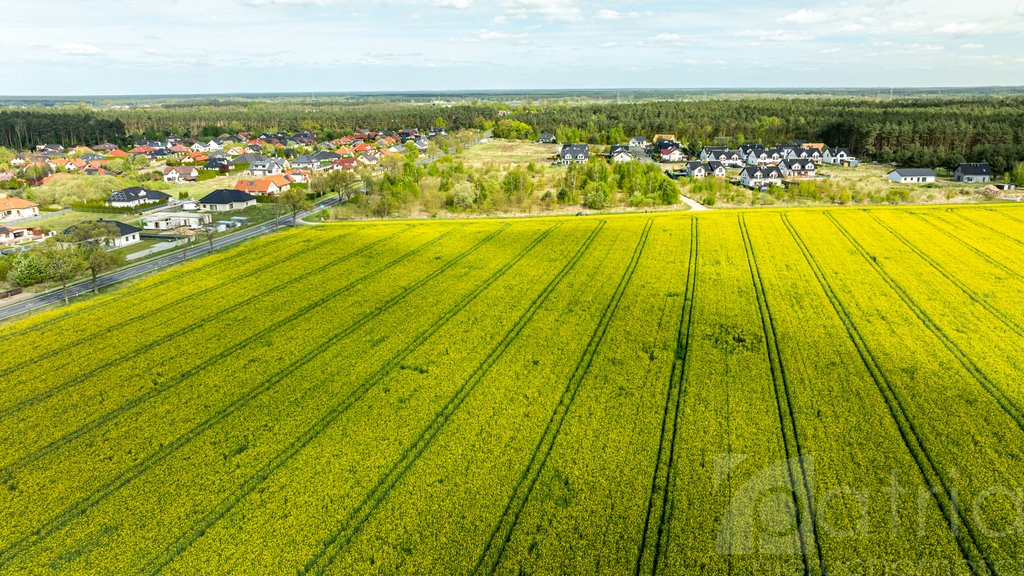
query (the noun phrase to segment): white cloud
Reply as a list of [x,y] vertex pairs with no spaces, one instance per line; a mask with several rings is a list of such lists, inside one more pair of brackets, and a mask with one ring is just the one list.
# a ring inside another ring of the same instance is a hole
[[92,56],[100,54],[101,50],[97,47],[90,44],[70,43],[59,46],[59,50],[62,55],[69,56]]
[[952,22],[935,29],[935,33],[950,34],[954,36],[964,36],[981,34],[987,31],[987,27],[975,22]]
[[463,10],[472,6],[474,0],[434,0],[434,5],[443,8]]
[[867,27],[863,24],[859,23],[849,23],[851,24],[846,24],[840,27],[837,31],[845,33],[862,31]]
[[553,2],[549,0],[504,0],[505,16],[517,18],[539,17],[550,20],[566,22],[578,22],[581,18],[581,12],[573,0],[565,0]]
[[610,42],[605,42],[600,45],[601,48],[609,49],[614,48],[619,46],[619,43],[614,41],[608,41]]
[[598,19],[605,20],[621,20],[623,17],[622,13],[615,10],[602,9],[598,13]]
[[832,54],[836,53],[841,52],[842,49],[837,47],[833,47],[833,48],[824,49],[819,52],[822,54]]
[[775,20],[780,23],[799,24],[809,24],[820,23],[827,19],[826,15],[817,11],[805,9],[800,9]]
[[799,33],[779,29],[773,30],[749,29],[740,31],[734,34],[739,37],[752,38],[760,42],[799,42],[813,40],[814,36],[809,34]]
[[976,50],[984,48],[984,44],[972,43],[965,43],[960,46],[961,49],[968,50]]
[[507,17],[504,15],[499,15],[492,19],[492,23],[496,25],[502,25],[507,23]]
[[277,5],[286,6],[327,6],[333,3],[333,0],[243,0],[243,4],[255,7],[260,7]]

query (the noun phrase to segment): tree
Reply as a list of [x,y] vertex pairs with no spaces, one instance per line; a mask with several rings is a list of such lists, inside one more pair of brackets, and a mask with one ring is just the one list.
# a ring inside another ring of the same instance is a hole
[[42,282],[47,279],[47,275],[46,270],[41,259],[36,251],[24,252],[15,255],[10,263],[10,268],[7,273],[7,280],[12,284],[22,287],[31,286]]
[[210,225],[205,227],[200,231],[200,235],[207,241],[211,252],[215,249],[213,243],[214,239],[217,234],[217,230],[214,226]]
[[292,215],[292,226],[296,225],[297,221],[297,214],[311,206],[311,204],[307,198],[304,190],[293,188],[288,188],[290,189],[279,196],[280,203],[290,211]]
[[69,298],[67,290],[67,284],[87,268],[87,263],[77,246],[70,242],[65,238],[52,237],[46,241],[40,249],[40,257],[48,279],[61,283],[63,297],[65,304],[69,305]]
[[86,268],[90,272],[94,294],[98,294],[98,276],[104,272],[123,266],[126,259],[122,254],[108,252],[106,248],[112,241],[119,237],[119,230],[113,223],[96,221],[88,221],[75,225],[66,235],[66,240],[76,245],[86,263]]

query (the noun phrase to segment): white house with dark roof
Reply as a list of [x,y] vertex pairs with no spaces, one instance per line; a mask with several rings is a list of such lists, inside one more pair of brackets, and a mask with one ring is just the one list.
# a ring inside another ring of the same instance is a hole
[[225,211],[240,210],[250,206],[255,206],[257,202],[256,197],[246,192],[233,189],[218,189],[205,196],[199,200],[200,208],[205,211]]
[[784,178],[796,179],[815,178],[817,168],[813,159],[794,159],[781,161],[777,166]]
[[135,186],[116,191],[109,196],[105,201],[106,205],[113,207],[136,207],[145,204],[150,204],[163,202],[168,200],[172,197],[164,192],[153,190],[148,190],[141,187]]
[[856,162],[856,158],[853,156],[848,148],[832,147],[827,147],[822,155],[820,162],[823,163],[835,165],[848,165]]
[[954,174],[954,180],[958,182],[970,183],[991,182],[993,173],[991,166],[987,163],[963,163],[959,165]]
[[[141,241],[139,234],[143,229],[114,220],[96,219],[99,224],[113,225],[117,229],[118,233],[117,237],[107,241],[108,248],[119,248],[137,243]],[[64,234],[71,235],[76,227],[72,226],[64,230]]]
[[771,185],[781,186],[783,175],[777,166],[749,166],[742,169],[740,173],[740,184],[750,188],[759,188]]
[[888,180],[895,183],[911,184],[922,183],[934,183],[936,180],[936,174],[932,169],[924,168],[896,168],[888,174]]
[[580,164],[586,163],[589,159],[589,146],[586,144],[565,144],[560,149],[557,160],[555,162],[556,165],[567,165],[575,163]]

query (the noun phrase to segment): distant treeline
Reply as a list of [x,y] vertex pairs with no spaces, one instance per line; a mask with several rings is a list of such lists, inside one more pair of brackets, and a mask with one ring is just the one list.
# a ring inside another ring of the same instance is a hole
[[45,143],[60,144],[66,147],[84,144],[96,144],[108,141],[120,141],[126,136],[125,124],[118,118],[105,118],[87,111],[57,112],[38,110],[16,110],[14,111],[0,111],[0,146],[13,149],[24,149]]
[[392,129],[440,125],[449,129],[488,128],[501,118],[519,121],[532,127],[533,135],[543,132],[555,133],[561,142],[620,143],[635,135],[673,134],[694,153],[704,145],[755,142],[772,145],[796,139],[847,147],[862,158],[913,166],[952,167],[961,162],[989,161],[999,173],[1024,160],[1024,96],[972,97],[903,99],[753,97],[620,103],[547,104],[512,107],[496,103],[434,104],[405,104],[390,102],[258,102],[155,106],[151,108],[108,109],[94,112],[62,109],[43,111],[35,109],[0,112],[0,145],[20,149],[39,143],[90,144],[106,140],[117,142],[140,136],[159,138],[172,133],[187,137],[208,138],[222,133],[315,130],[325,137],[348,133],[357,128]]

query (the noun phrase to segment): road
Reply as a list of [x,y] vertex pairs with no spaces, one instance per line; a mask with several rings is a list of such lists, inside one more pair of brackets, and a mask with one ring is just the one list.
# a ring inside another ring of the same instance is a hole
[[[225,236],[214,239],[212,250],[209,242],[193,242],[188,245],[188,259],[243,242],[270,232],[279,227],[291,225],[291,214],[286,214],[277,219],[253,226]],[[183,262],[182,250],[175,250],[165,254],[133,264],[128,265],[98,278],[98,284],[100,288],[148,274],[160,269],[177,265]],[[0,321],[5,321],[14,317],[58,303],[63,301],[62,289],[57,288],[0,308]],[[92,288],[91,278],[73,282],[68,287],[68,294],[70,298],[91,292]],[[337,203],[337,198],[330,198],[317,203],[313,208],[298,215],[300,219],[312,213]]]

